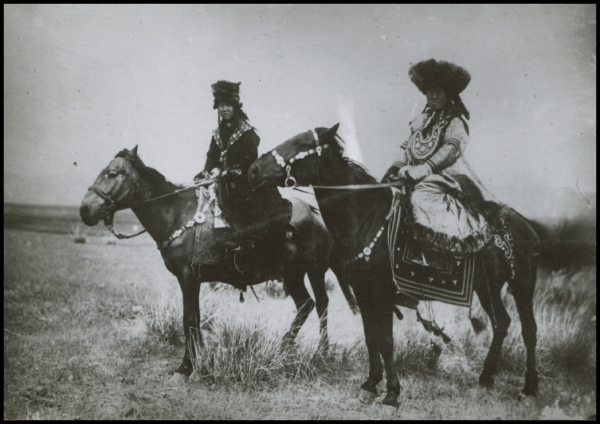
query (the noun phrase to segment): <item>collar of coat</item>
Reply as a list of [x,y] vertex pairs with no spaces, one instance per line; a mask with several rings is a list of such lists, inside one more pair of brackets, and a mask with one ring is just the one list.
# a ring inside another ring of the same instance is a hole
[[[253,128],[250,124],[245,121],[240,121],[239,124],[230,137],[229,142],[227,148],[234,144],[234,142],[238,140],[245,132]],[[224,146],[221,137],[219,127],[213,131],[213,136],[215,140],[219,147],[223,150]]]

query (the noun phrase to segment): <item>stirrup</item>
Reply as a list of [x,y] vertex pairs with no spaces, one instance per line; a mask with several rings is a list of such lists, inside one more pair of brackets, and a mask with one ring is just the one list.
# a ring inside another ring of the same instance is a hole
[[226,250],[229,251],[240,250],[241,248],[241,246],[239,242],[235,241],[231,240],[233,241],[226,241],[225,244]]

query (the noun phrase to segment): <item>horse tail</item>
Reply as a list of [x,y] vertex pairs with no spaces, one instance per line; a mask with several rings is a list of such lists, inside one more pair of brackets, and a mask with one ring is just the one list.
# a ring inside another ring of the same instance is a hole
[[554,224],[544,223],[534,220],[528,220],[529,225],[533,228],[540,238],[540,257],[539,264],[541,268],[549,272],[557,272],[563,270],[577,270],[583,267],[596,264],[596,228],[595,219],[581,215],[570,219],[563,219]]

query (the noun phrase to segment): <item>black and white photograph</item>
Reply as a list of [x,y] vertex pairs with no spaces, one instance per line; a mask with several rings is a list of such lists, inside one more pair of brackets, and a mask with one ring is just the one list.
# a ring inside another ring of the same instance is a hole
[[596,420],[596,4],[4,4],[4,420]]

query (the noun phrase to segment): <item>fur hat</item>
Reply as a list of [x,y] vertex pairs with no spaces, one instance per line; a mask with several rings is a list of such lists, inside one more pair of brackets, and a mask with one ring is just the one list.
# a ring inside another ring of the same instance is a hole
[[240,103],[239,88],[242,82],[234,83],[227,81],[221,80],[211,85],[214,98],[213,109],[218,109],[218,101],[224,101],[229,103],[236,108],[241,109],[243,103]]
[[422,61],[410,67],[409,72],[409,76],[411,80],[424,95],[429,87],[436,86],[445,90],[448,97],[453,97],[459,94],[466,88],[470,81],[470,75],[464,68],[445,61],[436,61],[434,58],[426,61]]

